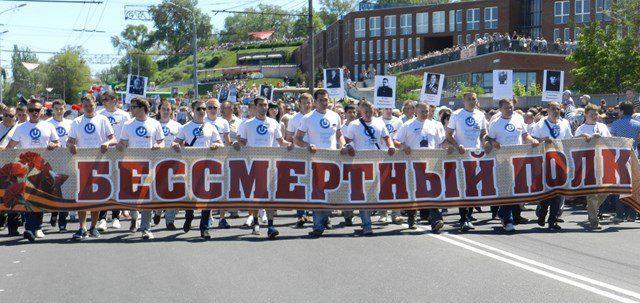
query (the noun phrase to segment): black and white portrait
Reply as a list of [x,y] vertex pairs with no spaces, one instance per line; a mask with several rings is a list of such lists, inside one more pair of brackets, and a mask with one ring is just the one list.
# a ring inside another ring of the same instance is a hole
[[259,95],[263,97],[268,100],[271,100],[272,96],[272,92],[273,90],[272,86],[266,85],[260,85],[259,90]]
[[341,71],[340,69],[325,69],[325,74],[326,88],[337,88],[341,87],[340,75]]
[[229,90],[226,88],[220,88],[218,95],[218,99],[220,102],[227,101],[228,99],[229,94]]
[[145,96],[146,84],[147,78],[142,76],[136,75],[129,75],[127,91],[128,94]]
[[436,95],[438,94],[440,78],[440,76],[436,74],[429,74],[426,87],[424,92],[425,94]]
[[389,97],[389,98],[393,97],[393,89],[389,86],[389,82],[388,78],[383,78],[382,81],[382,85],[377,88],[377,96],[380,97]]
[[561,72],[559,71],[547,71],[547,75],[546,90],[549,91],[553,91],[558,92],[562,89],[560,88],[561,82]]
[[506,85],[508,80],[508,74],[506,72],[502,71],[501,71],[498,76],[499,84],[502,85]]

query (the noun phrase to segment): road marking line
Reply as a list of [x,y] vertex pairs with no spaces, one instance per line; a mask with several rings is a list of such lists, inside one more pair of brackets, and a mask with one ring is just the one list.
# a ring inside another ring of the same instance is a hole
[[17,264],[21,262],[19,261],[13,261],[13,264]]
[[458,235],[453,235],[449,234],[449,236],[457,239],[483,248],[488,250],[493,251],[520,261],[526,263],[554,272],[571,277],[572,278],[593,284],[629,296],[640,299],[640,293],[635,292],[625,289],[603,282],[570,272],[548,265],[502,250],[473,240],[468,239]]
[[6,274],[7,277],[9,277],[13,276],[13,274]]

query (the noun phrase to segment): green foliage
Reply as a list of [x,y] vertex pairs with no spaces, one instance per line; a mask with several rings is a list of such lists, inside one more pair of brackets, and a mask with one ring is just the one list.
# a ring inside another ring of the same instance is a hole
[[422,85],[422,78],[418,76],[414,75],[402,75],[397,77],[396,90],[397,94],[396,99],[399,102],[403,102],[407,100],[419,100],[419,91]]
[[198,1],[194,0],[164,0],[161,4],[153,6],[150,9],[153,20],[155,31],[151,34],[150,38],[152,42],[160,44],[169,51],[173,53],[188,52],[192,49],[193,25],[193,16],[195,15],[198,42],[200,46],[210,45],[212,37],[211,33],[212,29],[211,21],[209,16],[196,7]]
[[12,57],[11,56],[12,74],[13,82],[11,82],[10,88],[5,95],[6,96],[5,103],[14,104],[17,100],[17,95],[22,94],[26,99],[30,96],[44,91],[44,83],[46,76],[42,71],[41,66],[29,72],[22,64],[23,62],[32,63],[40,63],[35,54],[31,52],[29,48],[20,48],[16,45],[14,45]]
[[356,2],[355,0],[320,0],[321,8],[319,12],[313,15],[318,15],[325,25],[329,25],[336,21],[341,17],[345,15],[349,12],[353,10]]
[[[292,33],[291,31],[293,37],[308,37],[308,18],[305,16],[297,16],[294,21],[292,25]],[[322,30],[325,26],[331,24],[322,19],[320,15],[321,14],[317,13],[313,14],[314,32],[318,32]],[[303,6],[296,14],[303,15],[308,15],[308,8]]]
[[525,85],[520,82],[520,81],[516,79],[514,84],[513,85],[513,91],[515,96],[523,96],[527,93]]
[[152,41],[153,34],[149,32],[148,28],[144,25],[141,24],[137,25],[127,25],[125,29],[121,32],[120,36],[112,36],[111,39],[112,45],[119,51],[126,51],[132,49],[136,49],[140,50],[144,52],[150,49],[153,44],[153,39]]
[[278,5],[258,4],[257,7],[246,8],[244,12],[258,12],[263,14],[253,14],[235,13],[225,18],[224,23],[224,29],[220,34],[220,38],[221,42],[245,41],[250,38],[248,32],[255,32],[273,30],[275,31],[272,37],[277,38],[282,38],[291,34],[293,22],[296,17],[281,15],[291,13]]
[[482,95],[486,93],[486,92],[482,87],[475,85],[477,86],[469,86],[464,83],[460,83],[459,88],[459,90],[456,95],[456,98],[461,99],[462,99],[465,93],[470,92],[476,93],[478,95]]
[[62,95],[63,87],[65,90],[65,94],[68,102],[71,102],[73,96],[83,91],[87,90],[92,83],[91,75],[91,71],[88,65],[81,57],[83,51],[80,47],[74,48],[64,48],[62,52],[55,55],[49,60],[48,64],[42,68],[46,74],[46,86],[53,88],[53,92]]

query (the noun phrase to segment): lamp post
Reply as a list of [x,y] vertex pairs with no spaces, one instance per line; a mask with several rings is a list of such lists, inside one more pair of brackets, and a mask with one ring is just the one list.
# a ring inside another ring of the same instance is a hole
[[172,2],[167,2],[167,4],[171,5],[184,10],[190,12],[192,16],[193,26],[192,44],[193,58],[193,70],[194,86],[194,90],[195,98],[197,98],[199,94],[198,93],[198,76],[197,71],[198,67],[197,58],[197,23],[195,11],[191,9],[178,5]]

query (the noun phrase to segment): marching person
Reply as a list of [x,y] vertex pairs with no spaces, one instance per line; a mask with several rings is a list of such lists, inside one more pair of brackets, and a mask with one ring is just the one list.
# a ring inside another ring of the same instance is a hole
[[[191,107],[193,112],[193,120],[190,121],[181,128],[174,141],[172,147],[178,154],[184,148],[208,148],[215,150],[224,146],[220,136],[213,124],[204,122],[207,108],[204,102],[200,100],[196,100],[191,103]],[[199,227],[202,238],[207,239],[211,238],[209,231],[209,223],[211,219],[211,210],[202,210]],[[185,215],[185,221],[183,227],[185,233],[189,232],[194,215],[194,210],[186,210]]]
[[[398,130],[399,130],[403,123],[401,119],[393,116],[393,108],[383,108],[382,111],[382,120],[384,121],[385,125],[390,137],[394,138]],[[402,219],[400,216],[400,211],[391,211],[391,222],[395,224],[402,224]],[[388,219],[387,214],[387,210],[381,210],[380,213],[380,217],[379,221],[387,223]],[[414,115],[416,110],[414,108]]]
[[[640,122],[632,118],[634,111],[634,104],[628,101],[624,101],[619,104],[619,119],[612,123],[610,129],[612,136],[617,137],[621,137],[633,139],[633,147],[636,157],[638,154],[638,145],[640,142]],[[614,206],[615,204],[616,215],[612,220],[613,223],[617,224],[627,220],[631,222],[635,221],[637,218],[637,212],[629,206],[621,201],[619,195],[612,195]]]
[[[348,104],[344,107],[344,112],[345,118],[342,125],[340,129],[343,135],[343,136],[348,128],[350,123],[358,119],[358,111],[354,105]],[[353,226],[353,211],[349,210],[343,210],[342,213],[345,222],[345,226]],[[330,225],[331,223],[330,218],[327,218],[327,224]]]
[[[66,110],[66,104],[64,100],[57,99],[52,102],[53,113],[53,117],[47,120],[47,122],[51,123],[55,128],[59,138],[61,148],[66,148],[66,144],[68,137],[68,135],[72,121],[64,118],[64,114]],[[68,212],[53,212],[50,219],[50,223],[53,228],[57,224],[61,232],[66,231],[67,220]]]
[[418,103],[416,101],[408,100],[403,103],[402,112],[403,114],[400,118],[403,124],[409,120],[414,118],[415,116],[415,107]]
[[[500,115],[489,123],[486,139],[485,148],[485,152],[489,153],[494,149],[499,149],[503,146],[512,145],[520,145],[528,143],[535,147],[540,143],[527,132],[527,127],[522,116],[514,113],[514,109],[515,101],[511,99],[501,99],[499,102]],[[520,217],[520,204],[513,204],[511,205],[501,205],[498,209],[498,215],[502,218],[505,231],[510,232],[515,231],[515,219]]]
[[[43,107],[39,100],[31,99],[27,104],[28,120],[17,126],[8,144],[5,149],[15,149],[13,148],[28,149],[45,148],[52,151],[60,146],[59,138],[55,129],[52,124],[40,119]],[[44,234],[41,229],[42,228],[43,214],[42,210],[39,212],[25,211],[25,230],[23,234],[24,238],[33,243],[38,238],[43,238]]]
[[[81,100],[84,114],[73,120],[70,129],[67,142],[67,147],[72,155],[76,155],[78,148],[100,148],[101,153],[106,153],[108,149],[115,141],[114,131],[107,117],[96,113],[96,103],[92,95],[85,95]],[[86,221],[87,211],[78,211],[79,225],[79,229],[72,237],[73,240],[79,241],[88,236],[96,238],[101,236],[96,227],[99,216],[99,212],[91,212],[91,225],[88,233],[86,227]]]
[[[429,113],[434,109],[423,103],[418,103],[415,107],[415,111],[416,117],[404,123],[395,135],[395,139],[398,144],[398,148],[404,151],[405,155],[410,155],[412,150],[421,149],[432,149],[441,148],[443,143],[445,143],[445,134],[438,122],[434,120],[429,119]],[[429,222],[433,232],[438,232],[444,225],[442,215],[438,209],[433,208],[429,210]],[[408,225],[410,229],[416,229],[416,210],[410,210],[408,213]]]
[[[15,131],[16,127],[16,108],[12,106],[9,106],[4,109],[3,114],[2,121],[0,124],[0,149],[6,148],[7,145],[11,139],[11,137]],[[9,211],[5,212],[0,212],[0,219],[6,220],[6,224],[9,236],[19,236],[20,234],[18,230],[20,223],[20,213],[15,211]]]
[[[387,153],[392,156],[396,150],[393,142],[382,119],[373,117],[374,113],[374,107],[370,102],[364,101],[358,104],[360,114],[360,118],[353,121],[349,124],[344,134],[346,144],[341,150],[341,154],[355,155],[356,151],[367,150],[381,150],[383,142],[387,149]],[[359,213],[362,223],[362,235],[372,235],[373,233],[371,226],[371,211],[360,209]]]
[[[548,116],[541,119],[534,128],[534,132],[532,135],[539,141],[543,141],[548,144],[553,143],[553,140],[558,140],[572,138],[573,136],[570,125],[568,120],[564,119],[560,116],[561,110],[561,105],[557,102],[549,102],[547,109],[548,111]],[[562,196],[558,196],[541,201],[537,209],[538,223],[541,226],[545,226],[546,216],[549,211],[548,225],[548,229],[558,231],[562,228],[557,224],[562,202]]]
[[[221,103],[220,110],[223,118],[228,122],[229,126],[229,131],[230,141],[232,142],[236,141],[237,132],[240,125],[244,120],[238,117],[234,113],[234,105],[229,101],[225,101]],[[238,210],[231,210],[230,213],[229,218],[233,219],[235,218],[239,218]]]
[[[290,151],[293,147],[293,143],[284,140],[279,123],[273,118],[267,117],[267,113],[269,105],[268,101],[262,97],[258,97],[253,100],[255,111],[255,117],[245,121],[239,129],[237,136],[237,140],[233,142],[233,146],[236,150],[240,150],[242,146],[257,147],[272,147],[275,141],[280,147],[287,147]],[[276,210],[266,210],[268,228],[267,235],[269,239],[275,239],[279,234],[278,230],[274,227],[273,223]],[[253,234],[259,235],[260,224],[258,219],[254,217],[253,224]]]
[[[329,103],[329,92],[323,89],[319,89],[314,92],[315,105],[315,109],[303,117],[297,130],[294,139],[297,146],[307,149],[313,155],[318,149],[335,150],[340,150],[344,144],[344,140],[340,128],[340,116],[332,110],[328,109]],[[313,210],[313,218],[314,224],[313,231],[309,233],[312,237],[317,237],[321,236],[326,228],[330,228],[328,221],[330,212],[322,210]]]
[[[121,137],[116,147],[118,151],[123,151],[127,148],[146,149],[159,149],[164,147],[164,133],[160,122],[147,116],[150,109],[150,104],[146,99],[135,97],[130,102],[130,108],[133,118],[125,123],[122,129]],[[152,217],[152,210],[144,210],[140,212],[142,216],[141,220],[140,229],[142,233],[142,238],[146,240],[154,238],[150,228]],[[132,226],[131,231],[135,232],[136,219],[132,219]]]
[[[168,100],[163,100],[158,107],[158,111],[160,115],[160,124],[161,124],[164,136],[164,147],[170,147],[182,126],[181,124],[174,120],[175,108]],[[177,210],[174,209],[165,211],[165,219],[167,230],[176,230],[175,224],[175,217],[177,213]],[[160,212],[159,209],[154,217],[154,223],[157,225],[160,221]]]

